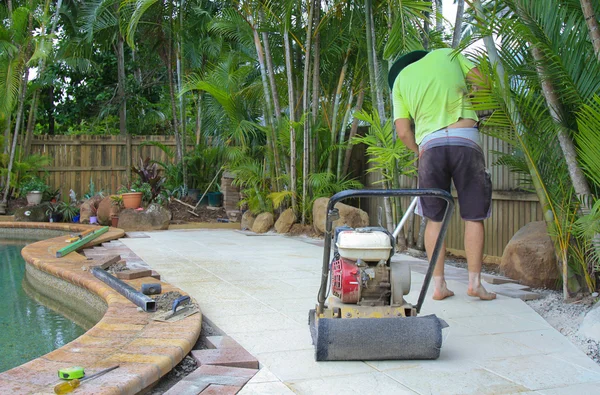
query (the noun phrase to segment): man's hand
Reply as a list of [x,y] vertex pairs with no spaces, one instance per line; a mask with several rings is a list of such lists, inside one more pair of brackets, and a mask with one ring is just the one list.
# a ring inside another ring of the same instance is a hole
[[399,139],[403,142],[406,147],[414,152],[418,155],[419,151],[418,145],[417,145],[415,140],[415,136],[411,128],[410,119],[406,118],[400,118],[395,120],[395,125],[397,134]]

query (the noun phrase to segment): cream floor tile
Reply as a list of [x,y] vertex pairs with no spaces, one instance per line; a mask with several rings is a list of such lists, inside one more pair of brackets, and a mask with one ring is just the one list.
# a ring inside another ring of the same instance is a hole
[[284,395],[295,394],[286,385],[281,382],[267,382],[265,383],[247,383],[237,395]]
[[256,355],[260,362],[267,367],[281,380],[285,382],[296,380],[315,379],[343,374],[350,375],[373,372],[373,368],[362,362],[351,361],[347,362],[316,362],[314,359],[314,350],[297,350],[295,351],[289,351],[269,353],[261,353]]
[[280,381],[269,369],[265,367],[261,367],[258,373],[251,378],[249,382],[254,384],[272,382],[280,382]]
[[210,319],[210,316],[217,315],[240,316],[247,315],[270,314],[277,313],[277,311],[271,307],[256,300],[250,299],[251,300],[233,301],[219,301],[219,303],[209,302],[200,302],[201,307],[204,306],[203,311]]
[[553,328],[548,329],[501,334],[502,337],[512,340],[536,350],[541,354],[546,354],[557,353],[561,355],[569,355],[572,353],[581,354],[581,351],[563,335]]
[[400,383],[380,372],[359,374],[334,376],[324,377],[310,380],[292,381],[287,383],[292,390],[298,394],[329,394],[333,395],[360,394],[384,394],[405,395],[414,394],[418,394]]
[[553,357],[561,361],[564,361],[591,371],[594,372],[600,372],[600,366],[581,351],[577,350],[577,352],[560,353],[549,353],[548,355]]
[[303,329],[300,324],[278,313],[265,314],[265,313],[256,315],[238,315],[240,316],[224,315],[214,316],[210,318],[217,326],[227,334],[232,336],[239,333],[259,333],[267,331],[292,330],[299,329]]
[[591,371],[580,366],[572,364],[568,362],[560,360],[549,355],[532,355],[519,358],[500,358],[483,362],[481,366],[492,372],[522,385],[532,390],[540,390],[573,385],[600,381],[600,369],[596,372]]
[[496,315],[488,315],[476,317],[463,317],[451,318],[447,321],[450,326],[452,334],[467,336],[474,335],[494,334],[505,333],[530,331],[548,329],[549,327],[547,324],[525,319],[514,315],[502,314]]
[[385,374],[396,380],[417,393],[423,394],[484,395],[515,393],[529,390],[530,389],[493,373],[473,363],[466,361],[438,363],[434,361],[423,361],[423,363],[414,362],[406,365],[401,369],[386,370]]
[[239,333],[231,335],[248,351],[254,355],[261,353],[300,350],[313,350],[312,341],[308,324],[305,329],[281,330],[273,330],[256,333]]
[[441,348],[440,359],[447,360],[451,360],[462,363],[464,361],[482,361],[499,358],[523,357],[530,355],[539,354],[539,351],[517,342],[498,335],[453,336],[452,331]]
[[300,297],[289,299],[278,299],[268,300],[264,302],[266,304],[270,306],[279,311],[284,312],[290,310],[295,311],[302,310],[306,310],[307,314],[309,309],[314,309],[317,302],[317,295],[316,293],[307,297]]
[[571,385],[565,387],[546,389],[540,390],[539,393],[543,395],[573,395],[577,394],[586,395],[600,394],[600,382],[590,382],[586,383]]

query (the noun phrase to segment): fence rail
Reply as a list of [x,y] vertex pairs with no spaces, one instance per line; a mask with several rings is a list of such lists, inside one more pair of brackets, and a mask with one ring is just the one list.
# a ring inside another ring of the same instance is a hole
[[139,163],[139,159],[149,157],[154,160],[165,162],[169,160],[168,156],[159,148],[145,143],[155,141],[173,149],[175,145],[175,139],[171,136],[36,136],[32,142],[32,153],[49,156],[52,161],[41,174],[46,173],[48,182],[55,189],[60,188],[64,197],[71,189],[79,196],[83,196],[89,189],[90,181],[93,181],[97,190],[101,189],[107,193],[114,193],[122,185],[131,179],[131,166]]

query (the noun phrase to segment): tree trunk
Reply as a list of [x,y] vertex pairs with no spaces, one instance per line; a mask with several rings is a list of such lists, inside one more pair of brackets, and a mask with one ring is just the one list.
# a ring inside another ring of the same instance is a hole
[[[365,94],[365,81],[363,77],[360,86],[357,101],[355,108],[355,112],[361,111],[363,105]],[[348,170],[351,158],[353,145],[349,144],[346,149],[342,174],[344,178],[348,174]],[[356,135],[358,127],[359,120],[354,117],[353,121],[348,138],[349,142]]]
[[265,64],[263,48],[257,30],[258,26],[253,26],[253,34],[256,51],[259,64],[266,105],[265,114],[265,118],[267,122],[267,126],[270,131],[270,135],[267,136],[267,141],[273,153],[274,162],[273,165],[274,175],[277,191],[281,191],[280,184],[280,178],[279,174],[280,170],[280,161],[279,157],[276,132],[274,126],[274,120],[271,99],[269,91],[269,86]]
[[304,140],[303,155],[303,193],[302,198],[303,206],[301,222],[303,226],[306,222],[306,213],[308,178],[310,154],[309,150],[310,138],[310,125],[308,120],[305,119],[309,112],[309,85],[310,65],[312,29],[314,10],[314,5],[309,1],[310,6],[308,18],[307,34],[306,38],[305,51],[304,78],[303,87],[303,114],[305,115],[303,136]]
[[12,118],[12,114],[10,112],[6,117],[6,123],[4,135],[4,154],[10,153],[9,152],[9,151],[11,144],[11,138],[10,131]]
[[31,144],[36,118],[39,98],[40,92],[40,87],[34,91],[31,101],[31,104],[28,119],[25,136],[25,141],[23,145],[23,156],[25,157],[29,156],[30,152]]
[[288,88],[288,101],[290,128],[290,188],[292,196],[292,208],[296,214],[297,212],[297,193],[296,184],[297,172],[296,168],[297,158],[296,145],[295,126],[295,103],[294,86],[292,70],[292,56],[289,39],[289,33],[286,21],[286,26],[284,32],[284,41],[285,55],[286,69]]
[[[344,60],[343,66],[338,79],[337,90],[336,88],[333,110],[331,124],[331,131],[330,135],[331,141],[331,146],[336,145],[337,121],[337,117],[339,109],[341,96],[342,96],[342,90],[349,59],[350,51],[349,47]],[[327,169],[327,173],[333,173],[333,158],[335,154],[333,150],[328,156]],[[339,144],[343,143],[340,139]]]
[[593,45],[594,51],[599,61],[600,61],[600,28],[596,17],[594,11],[593,5],[591,0],[580,0],[581,5],[585,19],[587,23],[588,28],[591,41]]
[[[366,29],[366,35],[367,55],[370,86],[371,99],[372,107],[375,108],[377,107],[377,99],[375,73],[374,69],[375,69],[373,56],[374,52],[372,48],[373,48],[373,37],[371,33],[371,19],[370,14],[372,11],[372,4],[371,0],[365,0],[365,7]],[[379,114],[380,116],[383,114]]]
[[124,40],[121,34],[118,34],[117,49],[118,81],[117,95],[119,104],[119,125],[120,135],[124,137],[127,133],[126,114],[126,108],[125,85],[126,81],[125,76],[124,53]]
[[[315,129],[311,127],[316,124],[319,115],[320,101],[320,34],[319,29],[321,5],[320,0],[313,0],[313,23],[314,35],[313,58],[312,101],[312,109],[310,121],[312,134]],[[309,168],[311,172],[317,172],[318,170],[317,150],[319,141],[318,143],[317,135],[313,134],[311,137],[311,143],[312,141],[310,152],[312,152],[310,166]]]
[[177,163],[181,163],[183,160],[183,154],[181,145],[181,141],[179,133],[179,127],[177,110],[173,68],[173,59],[172,38],[168,37],[167,54],[167,77],[169,82],[169,86],[170,104],[172,115],[172,124],[173,132],[175,137],[176,145],[176,157]]
[[[177,95],[179,99],[179,123],[181,144],[182,159],[185,158],[186,153],[186,124],[185,101],[185,96],[182,92],[182,76],[183,72],[182,57],[183,56],[181,42],[181,37],[179,33],[177,36],[178,42],[177,44],[176,61]],[[184,159],[182,163],[182,170],[184,189],[188,190],[187,179],[187,163]],[[182,24],[181,17],[181,2],[180,5],[180,24]]]
[[[341,145],[346,141],[345,135],[346,131],[346,126],[348,123],[351,115],[352,109],[352,104],[354,100],[354,93],[352,89],[351,89],[347,103],[346,108],[345,114],[342,120],[340,128],[340,132],[338,140]],[[343,157],[344,152],[341,148],[337,150],[337,161],[336,178],[338,181],[342,179],[342,175]]]
[[[589,184],[577,160],[577,154],[575,146],[567,131],[561,126],[561,115],[564,111],[562,104],[556,93],[553,82],[546,77],[546,73],[543,65],[544,60],[542,52],[537,48],[532,48],[532,54],[536,64],[537,73],[541,82],[542,92],[546,101],[550,114],[555,122],[557,129],[558,140],[566,162],[572,184],[582,206],[582,211],[586,214],[590,212],[591,208],[589,198],[592,194]],[[600,234],[596,234],[592,239],[600,241]],[[568,245],[562,248],[566,254]],[[567,277],[564,277],[562,282],[567,283]],[[565,293],[565,298],[569,294]],[[594,292],[591,288],[589,291]]]
[[196,146],[200,145],[201,138],[202,122],[202,93],[201,91],[198,95],[197,111],[196,118]]
[[[529,160],[526,161],[533,185],[541,205],[543,211],[544,219],[549,229],[554,226],[555,219],[551,207],[550,199],[546,192],[536,164]],[[498,55],[492,36],[485,36],[484,41],[490,61],[496,68],[501,86],[504,90],[504,78],[505,72],[501,61]],[[520,114],[511,96],[505,104],[508,110],[508,115],[510,118],[512,125],[516,132],[517,138],[523,147],[525,146],[521,141],[521,136],[527,132],[523,129]],[[555,248],[559,266],[564,268],[567,262],[562,262],[561,258],[563,253],[560,250],[556,237],[549,233]],[[474,0],[473,4],[477,14],[480,18],[484,18],[484,16],[480,0]]]
[[22,119],[24,111],[24,105],[26,96],[29,71],[29,67],[25,67],[21,83],[19,101],[14,133],[12,139],[12,144],[7,171],[6,182],[2,202],[3,204],[7,204],[10,188],[11,174],[14,162],[18,137],[21,127]]
[[457,0],[457,11],[454,29],[453,36],[452,44],[452,48],[457,48],[460,42],[464,15],[464,0]]
[[[273,61],[270,49],[268,34],[265,30],[262,33],[262,37],[264,45],[264,49],[267,68],[273,102],[275,118],[279,124],[281,118],[281,110],[279,98],[275,78],[275,74],[273,65]],[[261,23],[264,19],[264,14],[262,9],[259,14]]]
[[[371,39],[366,41],[371,43],[368,49],[372,54],[373,72],[373,76],[375,83],[375,97],[377,101],[377,107],[380,118],[381,125],[384,125],[387,120],[387,117],[385,111],[385,105],[382,88],[379,82],[381,80],[380,75],[380,68],[376,48],[376,37],[374,27],[374,21],[371,3],[368,11],[369,15],[368,17],[370,22],[366,37],[369,37],[369,31]],[[372,0],[368,0],[370,4]]]
[[48,102],[49,106],[48,115],[48,134],[50,135],[54,135],[55,133],[54,109],[54,87],[55,86],[51,85],[48,88]]
[[435,5],[436,27],[436,31],[441,32],[443,29],[442,21],[443,19],[443,5],[442,0],[435,0]]

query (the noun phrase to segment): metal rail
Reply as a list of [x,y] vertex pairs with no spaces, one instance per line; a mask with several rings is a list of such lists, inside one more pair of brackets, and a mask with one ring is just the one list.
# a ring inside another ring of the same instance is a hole
[[143,294],[132,287],[99,267],[94,267],[91,271],[93,275],[114,289],[129,300],[147,312],[152,312],[156,311],[156,304],[155,300]]
[[[318,296],[318,309],[317,313],[322,313],[324,309],[329,275],[329,263],[331,250],[332,230],[333,221],[339,217],[339,212],[334,208],[335,204],[345,199],[363,197],[434,197],[444,199],[447,203],[446,210],[442,222],[442,226],[431,257],[428,268],[416,307],[417,313],[421,310],[433,272],[436,263],[448,228],[454,207],[454,199],[448,192],[440,189],[400,189],[396,190],[349,190],[340,192],[334,195],[329,201],[327,208],[327,214],[325,228],[325,234],[321,284]],[[413,199],[411,206],[416,203],[416,199]]]

